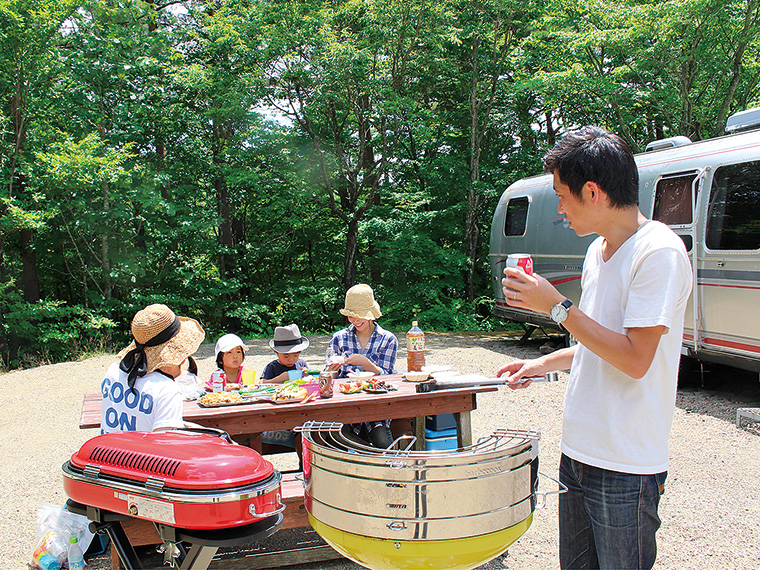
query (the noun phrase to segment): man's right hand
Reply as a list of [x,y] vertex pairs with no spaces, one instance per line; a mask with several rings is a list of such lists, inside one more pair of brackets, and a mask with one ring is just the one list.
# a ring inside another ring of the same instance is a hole
[[535,377],[542,377],[545,373],[543,364],[537,359],[532,360],[519,360],[508,363],[497,370],[496,377],[501,377],[506,374],[506,385],[512,389],[517,389],[529,387]]

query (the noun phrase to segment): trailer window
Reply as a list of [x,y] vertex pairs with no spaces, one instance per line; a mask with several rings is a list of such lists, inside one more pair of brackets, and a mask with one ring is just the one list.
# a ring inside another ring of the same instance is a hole
[[713,179],[708,210],[706,244],[709,249],[730,250],[753,250],[760,249],[760,161],[724,166],[717,169]]
[[521,236],[525,234],[527,220],[528,206],[529,202],[527,197],[511,199],[508,203],[505,221],[504,232],[505,236]]
[[668,225],[690,225],[693,220],[692,214],[693,194],[693,183],[696,177],[696,173],[665,178],[658,181],[656,188],[652,218]]

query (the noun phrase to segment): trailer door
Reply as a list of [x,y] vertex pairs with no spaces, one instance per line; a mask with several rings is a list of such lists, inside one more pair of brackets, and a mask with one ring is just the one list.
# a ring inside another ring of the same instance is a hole
[[[655,185],[652,218],[668,225],[683,241],[692,263],[693,283],[697,283],[698,254],[696,224],[700,183],[707,170],[693,171],[670,174],[660,177]],[[697,350],[700,343],[701,297],[696,286],[694,286],[685,313],[684,340]]]
[[703,263],[700,267],[698,285],[702,297],[703,349],[757,360],[760,355],[760,329],[758,325],[760,317],[760,161],[754,161],[721,165],[714,172],[707,205]]

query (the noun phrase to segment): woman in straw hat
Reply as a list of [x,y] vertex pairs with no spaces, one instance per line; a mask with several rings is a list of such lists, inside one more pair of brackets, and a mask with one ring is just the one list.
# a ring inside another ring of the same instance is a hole
[[[394,334],[384,329],[375,322],[382,314],[371,287],[365,284],[358,284],[346,291],[344,308],[339,312],[348,318],[349,326],[333,335],[328,347],[328,370],[339,370],[338,377],[346,377],[348,373],[360,369],[377,374],[393,374],[398,347],[398,340]],[[389,420],[343,426],[346,436],[357,436],[372,443],[376,447],[387,448],[393,443]]]
[[110,366],[101,385],[102,396],[101,431],[105,433],[124,431],[153,431],[183,427],[182,413],[183,399],[179,386],[173,381],[182,373],[181,366],[198,348],[206,335],[197,321],[184,317],[178,317],[165,305],[153,304],[138,312],[131,323],[133,342],[117,355],[123,360]]

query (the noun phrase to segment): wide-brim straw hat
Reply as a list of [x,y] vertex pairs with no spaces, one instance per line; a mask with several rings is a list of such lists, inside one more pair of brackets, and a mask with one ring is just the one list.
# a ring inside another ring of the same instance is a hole
[[[176,318],[180,323],[179,331],[167,341],[156,346],[146,346],[144,350],[146,357],[148,374],[164,366],[180,366],[186,359],[197,351],[205,336],[204,330],[196,320],[186,317],[177,317],[170,308],[162,304],[155,304],[147,307],[136,314],[131,323],[131,329],[134,340],[142,344],[146,343],[172,325]],[[134,341],[117,355],[122,358],[129,352],[137,347]]]
[[307,348],[310,344],[308,338],[302,336],[299,327],[295,324],[284,326],[276,327],[274,332],[273,339],[269,341],[269,346],[275,351],[279,353],[288,353],[299,352]]
[[379,305],[375,300],[373,290],[369,285],[363,284],[357,284],[346,291],[344,308],[340,310],[341,314],[348,317],[353,317],[362,319],[375,320],[382,316]]

